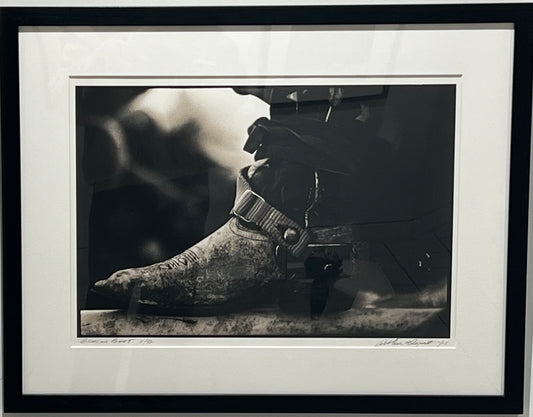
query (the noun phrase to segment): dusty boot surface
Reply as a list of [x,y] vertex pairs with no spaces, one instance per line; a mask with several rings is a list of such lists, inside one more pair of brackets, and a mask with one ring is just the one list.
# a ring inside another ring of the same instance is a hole
[[167,308],[175,308],[181,305],[188,306],[213,306],[254,297],[267,290],[271,284],[282,279],[282,275],[275,261],[275,248],[271,240],[259,231],[247,229],[241,225],[236,218],[232,218],[222,227],[186,251],[165,261],[141,268],[130,268],[115,272],[112,276],[95,284],[95,290],[121,300],[126,303],[135,301],[141,304]]

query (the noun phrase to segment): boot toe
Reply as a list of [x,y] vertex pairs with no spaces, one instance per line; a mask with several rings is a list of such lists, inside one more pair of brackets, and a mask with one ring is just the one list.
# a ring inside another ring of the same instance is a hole
[[93,290],[131,303],[133,301],[143,305],[159,306],[165,308],[175,308],[179,306],[214,306],[234,301],[258,291],[283,277],[275,261],[274,245],[269,239],[256,231],[244,234],[236,229],[234,218],[219,229],[186,251],[165,261],[145,267],[120,270],[111,275],[108,279],[96,282]]
[[119,297],[130,296],[133,288],[134,288],[140,274],[134,269],[124,269],[126,270],[121,270],[114,273],[107,279],[98,281],[94,284],[94,290],[101,293],[114,295]]

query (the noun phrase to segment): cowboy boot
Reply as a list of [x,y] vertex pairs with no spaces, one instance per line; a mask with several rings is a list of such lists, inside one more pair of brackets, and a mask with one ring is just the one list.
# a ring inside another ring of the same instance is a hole
[[[219,229],[184,252],[166,261],[140,268],[130,268],[116,272],[109,279],[95,283],[95,290],[121,300],[124,306],[132,302],[157,310],[162,309],[181,314],[210,314],[237,310],[277,302],[286,311],[310,314],[315,318],[321,315],[329,301],[329,310],[345,310],[352,306],[356,294],[334,289],[335,282],[347,276],[357,254],[354,245],[356,238],[354,230],[348,223],[349,218],[342,197],[333,199],[332,191],[325,188],[329,184],[335,192],[346,186],[346,177],[313,169],[308,166],[272,158],[265,158],[242,170],[237,181],[237,196],[231,219]],[[325,197],[329,199],[330,205],[321,200]]]
[[276,258],[282,248],[297,256],[303,253],[310,238],[302,225],[306,210],[310,205],[314,194],[310,191],[314,185],[313,170],[307,167],[280,161],[261,160],[241,171],[238,179],[236,203],[232,211],[232,218],[218,230],[184,252],[168,260],[145,267],[127,269],[116,272],[109,279],[95,283],[95,291],[112,295],[126,303],[131,301],[132,297],[141,304],[169,308],[180,306],[214,306],[236,301],[251,300],[268,292],[272,285],[285,279],[282,268]]

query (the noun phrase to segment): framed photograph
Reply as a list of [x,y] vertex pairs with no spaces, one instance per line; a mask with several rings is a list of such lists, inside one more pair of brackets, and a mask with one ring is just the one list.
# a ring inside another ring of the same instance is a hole
[[533,5],[516,5],[109,8],[2,8],[2,64],[3,270],[5,405],[6,412],[202,412],[519,413],[523,412],[525,305],[531,118]]

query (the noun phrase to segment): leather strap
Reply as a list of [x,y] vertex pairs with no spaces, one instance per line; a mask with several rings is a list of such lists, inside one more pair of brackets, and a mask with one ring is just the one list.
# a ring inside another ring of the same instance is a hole
[[244,170],[241,170],[237,179],[236,203],[230,213],[243,221],[257,225],[260,229],[276,243],[290,251],[293,255],[298,256],[303,253],[309,241],[309,235],[306,230],[268,203],[259,195],[253,191],[244,175]]

